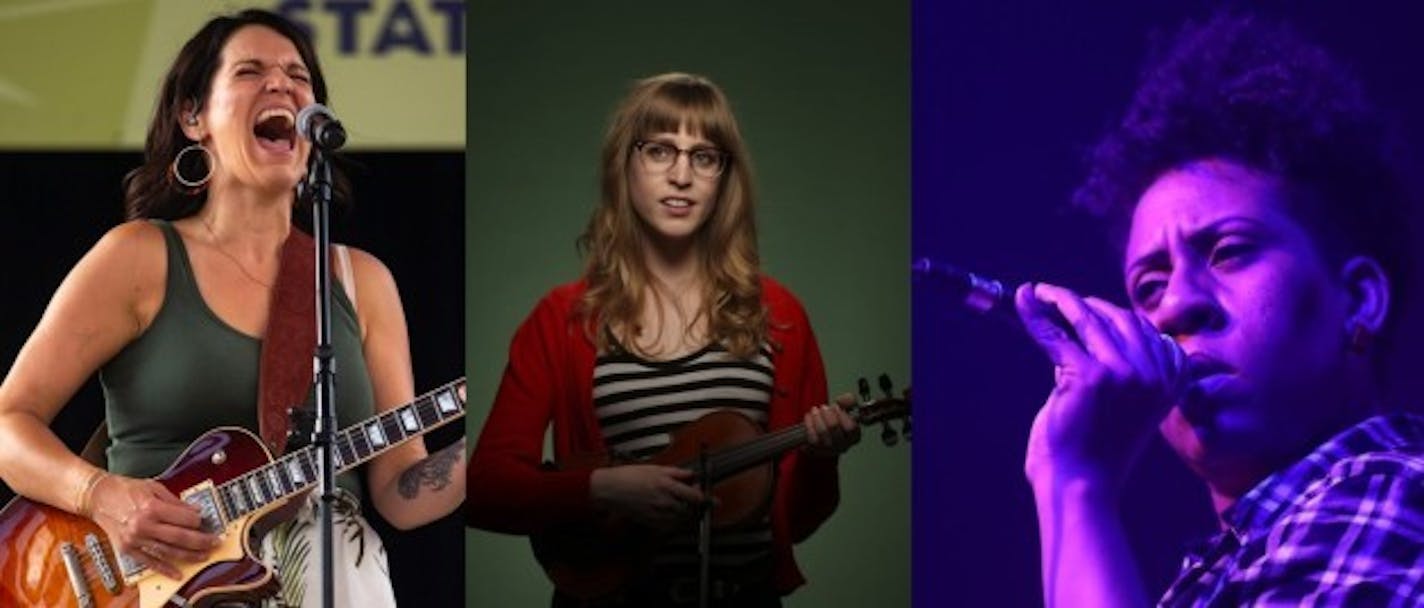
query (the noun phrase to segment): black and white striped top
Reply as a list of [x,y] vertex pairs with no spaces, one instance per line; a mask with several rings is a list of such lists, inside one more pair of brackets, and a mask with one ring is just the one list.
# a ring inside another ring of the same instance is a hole
[[[595,411],[608,451],[639,460],[655,455],[670,444],[671,434],[683,425],[717,410],[733,408],[765,428],[768,421],[774,369],[769,348],[764,345],[753,358],[743,360],[734,356],[718,343],[685,356],[665,361],[650,361],[624,351],[600,355],[594,363],[593,394]],[[768,576],[771,553],[771,531],[769,517],[745,526],[715,530],[712,540],[713,567],[721,577],[754,580]],[[698,562],[696,525],[671,537],[654,561],[659,577],[686,575],[695,576]]]

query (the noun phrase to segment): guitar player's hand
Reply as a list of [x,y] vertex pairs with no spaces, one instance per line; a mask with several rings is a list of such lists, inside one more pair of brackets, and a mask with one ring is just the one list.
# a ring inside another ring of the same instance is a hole
[[180,500],[165,487],[156,481],[108,474],[93,489],[92,518],[108,534],[115,550],[143,563],[157,572],[176,579],[180,574],[175,564],[204,561],[220,542],[218,536],[200,531],[200,515],[197,508]]
[[655,465],[622,465],[595,469],[590,480],[590,493],[595,505],[607,511],[627,517],[641,524],[660,530],[669,530],[689,521],[698,514],[698,508],[704,500],[702,492],[691,484],[695,476],[691,471],[675,467]]
[[804,419],[808,443],[802,450],[810,455],[820,457],[833,457],[839,455],[860,441],[861,431],[859,426],[844,408],[855,404],[855,397],[850,394],[844,394],[834,398],[835,404],[817,406],[806,413]]

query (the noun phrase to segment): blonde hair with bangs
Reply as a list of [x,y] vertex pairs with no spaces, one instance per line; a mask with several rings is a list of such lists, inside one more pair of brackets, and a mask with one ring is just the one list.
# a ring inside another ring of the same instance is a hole
[[[649,239],[630,199],[628,170],[635,142],[656,133],[678,131],[681,127],[708,140],[728,155],[712,213],[694,236],[701,252],[702,306],[687,322],[691,327],[705,314],[709,339],[720,343],[736,357],[751,358],[766,338],[767,313],[761,301],[752,180],[747,151],[727,99],[716,85],[701,76],[670,72],[637,81],[615,111],[604,139],[600,173],[601,199],[578,243],[585,258],[584,278],[588,286],[580,304],[586,331],[601,353],[621,348],[610,328],[625,328],[630,338],[641,328],[640,315],[645,305],[653,281],[642,256]],[[643,355],[635,340],[621,346]]]

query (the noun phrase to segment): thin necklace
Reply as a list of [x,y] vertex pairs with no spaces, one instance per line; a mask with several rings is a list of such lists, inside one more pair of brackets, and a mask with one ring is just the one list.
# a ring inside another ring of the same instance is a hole
[[212,238],[212,243],[215,249],[234,263],[241,272],[245,276],[250,280],[260,285],[269,290],[273,288],[271,284],[260,280],[247,270],[245,266],[234,256],[225,250],[218,242],[218,238],[208,222],[205,219],[202,223]]

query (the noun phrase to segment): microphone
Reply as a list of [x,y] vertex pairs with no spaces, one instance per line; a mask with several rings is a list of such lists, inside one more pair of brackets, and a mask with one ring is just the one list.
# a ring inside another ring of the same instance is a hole
[[[913,280],[931,280],[947,288],[952,298],[958,300],[961,305],[976,312],[1008,320],[1021,327],[1023,322],[1017,313],[1014,300],[1014,291],[998,281],[966,271],[949,264],[923,257],[913,261],[911,268]],[[1185,353],[1171,336],[1159,333],[1158,337],[1172,349],[1174,367],[1177,372],[1185,371],[1188,362]],[[1082,342],[1076,332],[1067,321],[1055,309],[1051,316],[1051,321],[1076,341]]]
[[298,133],[319,148],[326,151],[333,151],[342,147],[346,141],[346,133],[343,127],[328,107],[318,103],[314,103],[301,109],[296,118]]
[[[912,262],[912,276],[914,280],[928,279],[948,289],[952,299],[957,300],[959,304],[978,313],[998,316],[1016,323],[1021,323],[1014,305],[1013,290],[1009,289],[1001,282],[966,271],[952,265],[937,261],[924,257]],[[1066,325],[1066,320],[1056,319],[1062,325]]]

